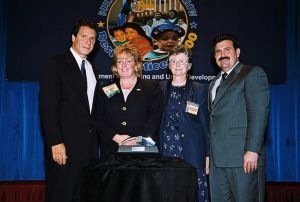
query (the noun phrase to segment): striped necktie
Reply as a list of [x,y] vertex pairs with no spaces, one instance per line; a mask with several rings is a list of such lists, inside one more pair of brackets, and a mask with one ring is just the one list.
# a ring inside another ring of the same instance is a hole
[[219,89],[219,88],[224,81],[228,75],[227,73],[223,73],[222,76],[221,80],[220,81],[219,85],[216,90],[216,96],[217,94],[217,93]]

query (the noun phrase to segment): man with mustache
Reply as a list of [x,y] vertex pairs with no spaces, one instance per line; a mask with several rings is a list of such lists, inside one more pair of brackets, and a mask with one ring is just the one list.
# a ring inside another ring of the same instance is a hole
[[213,52],[216,63],[221,70],[214,80],[210,83],[209,94],[210,128],[209,136],[210,152],[210,176],[209,176],[211,200],[213,202],[233,201],[238,202],[253,202],[264,201],[265,160],[264,135],[268,120],[269,108],[269,89],[267,76],[261,67],[241,64],[239,61],[240,51],[239,44],[236,37],[227,34],[216,37],[213,42]]

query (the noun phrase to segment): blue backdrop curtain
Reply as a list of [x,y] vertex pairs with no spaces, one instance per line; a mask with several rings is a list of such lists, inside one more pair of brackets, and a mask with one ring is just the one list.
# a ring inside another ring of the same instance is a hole
[[287,77],[287,84],[271,85],[271,105],[269,127],[267,139],[267,153],[268,157],[267,164],[267,179],[273,181],[295,181],[300,182],[300,113],[299,100],[300,90],[300,19],[300,4],[298,0],[288,0],[287,37],[286,35],[287,42],[286,55]]
[[[38,111],[38,82],[9,82],[5,80],[5,57],[6,25],[5,12],[6,12],[4,0],[0,0],[0,97],[0,180],[29,180],[44,179],[43,156],[43,142],[40,130],[40,125]],[[300,20],[300,6],[298,0],[288,0],[287,45],[286,59],[287,67],[287,79],[289,81],[285,84],[273,84],[270,86],[271,92],[271,107],[270,118],[266,142],[267,156],[267,180],[272,181],[293,181],[300,182],[300,138],[298,134],[300,130],[299,125],[299,117],[300,111],[299,104],[300,82],[299,78],[300,70]],[[38,57],[38,49],[37,54],[33,57]],[[267,52],[261,54],[268,54]],[[18,59],[16,53],[16,60]]]
[[[5,46],[6,40],[5,30],[6,24],[5,13],[6,12],[4,0],[0,0],[0,5],[0,68],[0,147],[0,180],[27,180],[44,179],[43,156],[43,142],[40,130],[40,126],[38,112],[38,82],[7,82],[5,79]],[[38,57],[38,50],[36,57]],[[16,53],[16,60],[18,59]]]

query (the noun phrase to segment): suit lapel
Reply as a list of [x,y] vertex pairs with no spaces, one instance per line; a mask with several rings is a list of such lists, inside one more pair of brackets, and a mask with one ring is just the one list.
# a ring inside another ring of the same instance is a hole
[[[213,102],[212,103],[212,108],[214,107],[221,98],[225,92],[226,92],[228,88],[234,80],[234,78],[238,75],[236,74],[240,71],[241,65],[242,67],[241,63],[238,63],[236,67],[234,67],[234,68],[227,77],[224,81],[223,81],[221,86],[219,86],[217,95],[216,96]],[[220,75],[220,72],[217,77],[216,77],[217,79]]]
[[230,82],[232,78],[232,76],[233,78],[235,74],[235,70],[232,70],[232,71],[222,83],[223,84],[219,86],[218,89],[218,93],[217,93],[213,102],[213,106],[216,105],[216,104],[220,99],[226,91],[229,86],[230,86]]
[[74,57],[71,52],[72,51],[67,51],[66,56],[66,61],[68,65],[70,70],[69,71],[70,77],[75,80],[74,81],[73,83],[79,91],[85,106],[88,110],[89,111],[90,111],[89,106],[88,98],[86,90],[86,85],[82,77],[80,70],[76,61]]
[[208,108],[210,112],[212,108],[213,103],[214,104],[212,100],[212,96],[211,93],[217,79],[220,77],[221,73],[222,72],[219,72],[214,79],[210,84],[209,86],[209,90],[208,101],[209,105]]
[[[128,95],[126,102],[127,104],[132,101],[131,100],[131,99],[135,99],[136,96],[140,96],[138,95],[145,90],[143,89],[144,87],[142,83],[140,78],[137,78],[137,82],[136,83],[129,94]],[[134,103],[134,100],[133,101]]]

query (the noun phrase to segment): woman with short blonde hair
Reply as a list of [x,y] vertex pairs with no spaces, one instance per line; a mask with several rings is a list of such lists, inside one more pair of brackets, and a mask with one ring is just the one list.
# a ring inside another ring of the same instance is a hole
[[136,49],[132,46],[128,44],[123,44],[125,45],[119,45],[119,46],[115,48],[113,56],[112,72],[115,77],[119,78],[119,76],[116,65],[117,63],[118,57],[121,53],[125,53],[129,55],[133,56],[133,57],[135,64],[135,70],[136,76],[140,78],[142,74],[142,61],[140,56]]
[[95,118],[97,129],[100,139],[101,158],[104,160],[110,155],[108,154],[117,152],[119,145],[133,145],[140,144],[141,137],[151,137],[154,141],[158,141],[158,131],[162,113],[162,93],[158,82],[154,81],[141,79],[142,71],[142,64],[140,56],[135,48],[128,44],[124,45],[119,45],[114,51],[113,58],[112,71],[115,76],[115,79],[105,85],[100,89],[96,91]]

